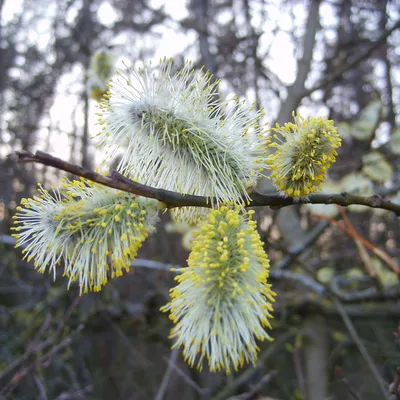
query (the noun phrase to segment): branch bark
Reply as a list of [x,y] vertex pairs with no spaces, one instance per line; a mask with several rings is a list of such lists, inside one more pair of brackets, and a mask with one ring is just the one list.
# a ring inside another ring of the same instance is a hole
[[[105,176],[92,170],[73,164],[72,164],[43,152],[38,151],[34,154],[29,152],[22,151],[13,153],[10,157],[18,161],[28,163],[38,163],[59,169],[100,184],[136,195],[155,199],[166,204],[166,208],[186,207],[189,206],[210,208],[217,203],[217,199],[188,194],[182,194],[163,189],[147,186],[134,181],[122,175],[116,171],[111,171],[109,175]],[[391,202],[378,195],[367,197],[355,195],[345,192],[338,194],[315,194],[311,195],[306,198],[294,199],[290,197],[283,197],[278,194],[263,194],[253,191],[250,195],[251,200],[246,207],[268,206],[274,209],[278,209],[292,205],[301,204],[335,204],[343,206],[347,206],[356,204],[374,208],[379,208],[393,212],[400,217],[400,205]],[[242,200],[246,204],[246,198]]]

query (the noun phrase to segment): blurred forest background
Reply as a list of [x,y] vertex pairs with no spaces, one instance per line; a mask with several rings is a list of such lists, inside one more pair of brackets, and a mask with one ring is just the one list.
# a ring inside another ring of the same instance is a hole
[[[367,195],[380,194],[400,203],[400,0],[146,0],[0,0],[0,399],[123,399],[312,399],[400,399],[397,389],[400,379],[400,342],[399,223],[395,214],[359,206],[340,211],[337,206],[298,205],[277,210],[257,209],[260,231],[271,261],[271,283],[278,294],[272,334],[274,343],[262,343],[259,362],[229,376],[192,370],[182,361],[181,352],[170,349],[168,316],[158,310],[168,299],[168,289],[175,283],[168,265],[186,265],[191,227],[171,223],[169,215],[163,215],[156,233],[147,240],[131,273],[111,282],[100,292],[80,296],[77,285],[66,291],[67,278],[38,274],[13,246],[9,230],[14,209],[22,197],[32,196],[39,181],[45,186],[59,182],[62,172],[33,164],[17,164],[7,155],[16,150],[42,150],[91,169],[100,166],[103,154],[90,137],[96,133],[96,101],[90,98],[90,58],[99,50],[111,53],[119,67],[124,59],[130,66],[139,60],[174,56],[177,68],[189,57],[199,68],[202,64],[221,80],[220,89],[225,94],[236,93],[264,108],[269,125],[290,121],[293,110],[300,109],[303,115],[321,115],[334,119],[344,140],[324,191],[337,193],[343,190]],[[274,192],[268,180],[259,183],[262,192]]]

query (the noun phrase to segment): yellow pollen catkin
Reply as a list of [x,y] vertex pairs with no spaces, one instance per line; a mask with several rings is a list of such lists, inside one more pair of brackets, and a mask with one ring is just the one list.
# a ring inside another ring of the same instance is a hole
[[326,177],[326,171],[336,159],[337,154],[336,149],[340,147],[341,140],[332,120],[320,117],[313,117],[305,119],[298,115],[294,116],[295,124],[291,123],[287,123],[283,126],[277,125],[271,131],[278,132],[283,138],[283,142],[276,134],[272,135],[276,142],[269,141],[268,146],[276,149],[274,153],[269,156],[267,160],[268,168],[272,171],[271,178],[276,186],[283,194],[294,197],[301,197],[306,196],[319,190]]

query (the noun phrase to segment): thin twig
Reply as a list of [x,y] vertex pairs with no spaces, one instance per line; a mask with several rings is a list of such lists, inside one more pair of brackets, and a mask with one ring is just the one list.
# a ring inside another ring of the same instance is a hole
[[293,358],[295,369],[300,391],[302,396],[302,398],[307,398],[306,381],[303,370],[303,368],[300,356],[300,352],[298,347],[293,348]]
[[35,384],[38,390],[39,394],[41,400],[48,400],[48,399],[45,388],[44,387],[39,378],[35,373],[33,376],[33,377]]
[[157,393],[155,397],[155,400],[163,400],[168,388],[172,374],[173,370],[171,365],[175,364],[179,353],[179,349],[173,349],[171,352],[168,362],[168,365],[164,375]]
[[165,263],[158,261],[143,259],[136,259],[131,262],[131,266],[134,267],[146,268],[164,271],[170,272],[174,272],[178,273],[181,272],[182,268],[180,265],[174,265]]
[[302,97],[308,96],[315,91],[323,88],[343,75],[343,74],[359,65],[363,61],[369,58],[375,50],[377,50],[386,39],[395,31],[400,28],[400,21],[398,21],[393,27],[387,30],[384,34],[371,44],[369,48],[362,52],[347,64],[335,69],[334,73],[325,77],[323,80],[317,83],[311,88],[305,90]]
[[373,301],[378,302],[392,300],[396,300],[400,298],[400,285],[398,284],[393,285],[385,287],[385,291],[382,292],[377,290],[374,286],[363,290],[348,293],[341,290],[337,287],[337,282],[333,279],[329,285],[329,289],[333,295],[340,299],[342,302],[349,303],[360,303],[364,301]]
[[376,255],[380,258],[398,275],[400,275],[400,268],[391,257],[382,250],[378,248],[372,243],[362,236],[355,231],[355,229],[350,229],[344,224],[340,222],[333,220],[328,217],[323,215],[319,215],[320,218],[329,221],[333,225],[337,226],[337,227],[351,236],[356,240],[360,241],[363,244]]
[[264,368],[264,365],[268,358],[274,355],[281,347],[285,343],[295,334],[295,330],[289,330],[277,337],[277,338],[265,351],[261,353],[257,362],[256,368],[249,368],[245,370],[242,374],[238,376],[232,381],[227,384],[212,400],[224,400],[235,393],[238,388],[250,380],[259,371]]
[[80,302],[82,298],[83,297],[77,296],[76,296],[64,314],[64,315],[58,326],[56,331],[55,334],[56,337],[60,335],[66,323],[70,317],[72,313],[76,308]]
[[275,371],[271,371],[262,377],[260,380],[249,393],[245,394],[242,398],[242,400],[252,400],[256,399],[265,385],[270,382],[273,377],[277,374],[277,371],[273,370]]
[[359,255],[363,263],[368,274],[372,279],[374,284],[378,291],[383,291],[383,286],[380,280],[374,267],[373,267],[371,258],[365,246],[358,238],[359,234],[345,211],[341,206],[337,206],[345,224],[354,240],[359,253]]
[[323,233],[329,225],[329,221],[322,221],[308,233],[306,234],[301,243],[292,248],[288,249],[287,254],[280,263],[277,268],[282,269],[288,268],[303,252],[311,247],[319,238]]
[[[56,168],[87,179],[100,184],[136,195],[155,199],[166,204],[166,208],[184,207],[189,206],[211,208],[213,204],[217,204],[217,199],[194,195],[186,194],[181,194],[171,191],[147,186],[131,180],[115,171],[112,171],[109,176],[102,175],[92,170],[72,164],[43,152],[37,151],[35,154],[23,151],[13,153],[14,157],[19,161],[28,163],[31,162],[38,163]],[[243,199],[244,203],[251,207],[258,206],[268,206],[275,209],[297,204],[337,204],[343,206],[347,206],[355,204],[392,211],[398,216],[400,216],[400,205],[391,202],[378,195],[366,197],[351,194],[344,192],[337,194],[315,194],[311,195],[306,198],[294,199],[290,197],[283,197],[278,194],[261,194],[255,191],[250,194],[250,201]]]
[[56,331],[52,336],[43,341],[37,343],[37,339],[42,331],[47,328],[49,322],[46,318],[42,326],[33,340],[26,350],[24,354],[14,360],[3,369],[0,373],[0,380],[3,378],[13,370],[20,366],[24,362],[33,354],[39,354],[45,350],[48,347],[54,344],[60,335],[65,324],[74,309],[81,299],[78,296],[72,303],[65,314]]
[[70,400],[85,399],[84,394],[93,391],[94,386],[95,385],[91,384],[83,388],[75,391],[62,393],[62,394],[58,396],[55,400]]
[[209,389],[207,388],[202,388],[198,386],[196,382],[195,382],[186,374],[174,363],[170,360],[167,360],[168,364],[170,368],[176,372],[179,376],[201,396],[205,396],[209,394]]
[[14,389],[18,386],[23,378],[38,365],[50,364],[51,358],[58,352],[72,343],[74,336],[81,331],[84,327],[83,325],[79,325],[72,333],[57,344],[53,346],[44,354],[27,366],[22,368],[15,373],[11,379],[5,386],[1,388],[1,393],[7,397],[11,394]]
[[[389,287],[386,287],[384,292],[377,291],[375,287],[369,288],[364,290],[348,293],[340,290],[337,286],[337,283],[334,279],[329,285],[318,281],[309,276],[300,274],[290,271],[283,270],[276,268],[271,268],[269,275],[271,279],[292,281],[301,284],[301,285],[319,295],[331,294],[346,303],[355,303],[369,301],[381,302],[391,300],[395,300],[400,298],[400,285],[396,284]],[[131,262],[132,267],[141,267],[178,273],[184,268],[182,266],[169,264],[157,261],[141,259],[137,259]],[[311,274],[312,272],[309,268],[305,268],[306,272]],[[304,267],[304,264],[299,264],[303,267]]]
[[400,367],[397,367],[396,369],[395,376],[393,381],[389,386],[389,393],[394,395],[396,400],[400,399],[399,387],[400,383]]
[[357,332],[342,303],[335,297],[333,300],[337,309],[340,314],[343,321],[350,335],[368,366],[372,375],[376,381],[383,397],[383,399],[388,399],[388,392],[377,368],[367,350],[360,338]]
[[346,387],[349,392],[350,395],[356,400],[361,400],[361,399],[358,394],[352,386],[348,380],[344,375],[342,370],[340,367],[336,367],[335,370],[335,372],[337,376],[340,380]]

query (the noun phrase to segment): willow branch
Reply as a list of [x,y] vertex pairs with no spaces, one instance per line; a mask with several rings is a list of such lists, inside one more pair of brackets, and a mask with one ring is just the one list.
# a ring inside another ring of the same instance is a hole
[[[182,194],[167,190],[148,186],[134,181],[122,175],[116,171],[111,171],[108,177],[87,168],[72,164],[43,152],[38,151],[34,154],[26,151],[12,153],[11,157],[14,157],[18,161],[26,163],[37,163],[53,167],[100,184],[116,189],[136,195],[155,199],[166,204],[166,208],[185,207],[190,206],[211,208],[217,201],[211,198],[201,196],[186,194]],[[394,203],[378,195],[367,197],[355,195],[345,192],[338,194],[315,194],[296,200],[290,197],[283,197],[278,194],[263,194],[253,191],[250,195],[251,201],[248,203],[245,198],[243,201],[248,207],[261,206],[267,206],[276,209],[296,204],[335,204],[343,206],[356,205],[363,205],[369,207],[382,209],[394,212],[398,216],[400,216],[400,205]]]

